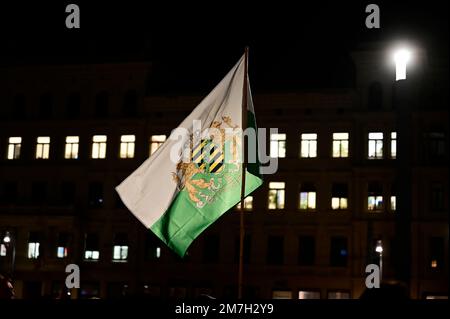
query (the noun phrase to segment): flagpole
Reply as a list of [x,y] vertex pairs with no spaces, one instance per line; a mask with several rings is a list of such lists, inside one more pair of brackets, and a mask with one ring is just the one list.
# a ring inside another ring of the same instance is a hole
[[[245,187],[246,159],[246,155],[247,147],[245,139],[242,133],[242,141],[243,145],[242,152],[242,173],[241,190],[240,213],[240,226],[239,249],[239,260],[238,283],[238,299],[242,299],[243,281],[243,261],[244,239],[245,234],[244,223],[244,209]],[[244,132],[247,126],[247,106],[248,84],[247,76],[248,72],[248,53],[249,49],[248,47],[245,48],[244,63],[244,75],[243,86],[242,109],[242,131]]]

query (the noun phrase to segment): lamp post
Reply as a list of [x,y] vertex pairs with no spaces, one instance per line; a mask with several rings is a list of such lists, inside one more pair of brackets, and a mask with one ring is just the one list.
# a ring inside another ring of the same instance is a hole
[[13,277],[15,265],[15,243],[14,238],[9,231],[6,231],[5,235],[3,239],[3,243],[4,243],[6,248],[9,249],[11,249],[11,277]]
[[413,59],[413,54],[412,50],[406,47],[401,47],[394,51],[393,58],[395,65],[395,78],[393,95],[394,97],[393,101],[396,114],[397,148],[396,160],[397,184],[399,186],[397,190],[395,221],[395,243],[394,266],[396,279],[403,282],[409,286],[411,269],[411,243],[412,177],[411,168],[412,164],[411,153],[412,145],[411,112],[414,105],[415,98],[411,79],[406,80],[407,70]]
[[377,240],[377,244],[376,245],[375,250],[379,255],[379,260],[380,278],[380,282],[382,281],[383,267],[383,257],[382,255],[383,251],[382,240]]

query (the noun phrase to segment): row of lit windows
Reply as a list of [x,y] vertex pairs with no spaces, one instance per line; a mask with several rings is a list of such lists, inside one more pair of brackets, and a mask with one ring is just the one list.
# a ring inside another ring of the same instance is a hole
[[[367,136],[367,157],[370,159],[382,159],[384,156],[384,133],[380,132],[369,132]],[[331,154],[333,158],[349,158],[349,133],[345,132],[332,133],[332,147]],[[300,158],[316,158],[318,155],[318,138],[316,133],[302,133],[300,145]],[[287,135],[283,133],[270,134],[270,157],[286,158]],[[428,139],[427,144],[431,154],[442,157],[445,153],[445,134],[434,132],[426,135]],[[107,135],[94,135],[92,139],[91,159],[106,159]],[[136,139],[135,135],[121,135],[119,155],[120,158],[133,158],[135,155],[135,145]],[[80,136],[66,136],[65,145],[64,158],[69,159],[78,159]],[[50,144],[51,138],[48,136],[40,136],[36,138],[36,146],[35,159],[48,159],[50,152]],[[22,137],[17,136],[8,138],[7,159],[20,159],[22,141]],[[156,150],[166,139],[166,135],[152,135],[149,140],[149,155],[153,154]],[[397,132],[391,132],[389,136],[390,138],[389,156],[393,159],[397,157]]]
[[[298,199],[298,209],[304,211],[315,211],[317,207],[317,193],[313,184],[311,183],[302,183],[300,189]],[[269,182],[268,201],[267,206],[269,210],[279,210],[285,208],[285,182]],[[348,188],[346,183],[335,183],[332,187],[332,194],[330,206],[333,210],[344,210],[348,209]],[[368,188],[367,205],[367,210],[376,212],[382,210],[384,206],[381,186],[376,183],[370,183]],[[244,201],[244,210],[253,210],[253,196],[247,196]],[[390,211],[396,211],[396,195],[391,195],[389,199],[390,201]],[[240,209],[241,206],[239,202],[236,208]]]
[[[367,182],[366,207],[369,212],[382,212],[386,206],[391,212],[396,210],[396,186],[394,182],[388,188],[386,193],[382,183],[376,180]],[[317,208],[317,203],[322,196],[317,191],[314,183],[305,181],[300,183],[298,187],[297,200],[297,208],[302,211],[309,212],[315,212]],[[333,210],[337,211],[341,211],[349,209],[350,202],[349,195],[349,183],[343,182],[333,182],[330,186],[330,195],[326,195],[329,207]],[[266,208],[272,211],[279,211],[286,208],[286,183],[279,181],[269,181],[267,197]],[[430,210],[435,212],[440,211],[445,211],[448,202],[446,197],[445,184],[441,182],[433,182],[429,184],[428,198]],[[54,203],[65,205],[71,205],[75,204],[77,197],[77,187],[76,183],[68,181],[63,181],[58,187],[59,190],[57,198],[53,197]],[[105,188],[102,182],[91,181],[87,186],[87,194],[88,206],[92,208],[101,208],[104,206],[105,194]],[[29,198],[24,201],[34,204],[44,204],[48,199],[49,190],[48,183],[37,181],[31,184],[31,193]],[[19,198],[19,188],[17,182],[6,182],[2,188],[3,192],[0,193],[0,202],[10,204],[16,204]],[[254,200],[253,196],[247,196],[244,200],[244,209],[250,211],[254,208],[253,202]],[[123,208],[122,202],[117,195],[114,203],[116,208]],[[237,209],[240,209],[240,201],[237,205]],[[387,201],[389,206],[385,205]]]
[[[106,159],[107,136],[105,135],[94,135],[92,138],[91,159]],[[135,135],[121,135],[120,140],[119,158],[134,158],[135,154],[135,143],[136,139]],[[36,140],[35,159],[49,159],[50,153],[50,146],[51,138],[48,136],[38,136]],[[66,136],[65,142],[64,157],[66,159],[78,159],[79,153],[79,136]],[[7,155],[7,159],[11,160],[20,159],[21,153],[22,137],[9,137],[8,142]],[[149,156],[157,150],[159,146],[163,144],[166,139],[166,135],[152,135],[149,140]]]
[[[349,132],[338,132],[332,134],[332,158],[345,158],[349,157]],[[302,133],[300,136],[300,158],[313,158],[317,157],[318,138],[316,133]],[[370,132],[368,135],[368,159],[383,159],[383,137],[385,135],[381,132]],[[286,134],[282,133],[277,133],[270,136],[270,156],[275,157],[282,158],[286,157]],[[390,132],[390,158],[396,158],[397,142],[397,136],[396,132]]]
[[[333,267],[347,267],[349,258],[348,241],[347,237],[343,236],[331,236],[329,243],[329,265]],[[298,237],[298,265],[303,266],[314,266],[316,263],[316,253],[317,247],[314,235],[302,235]],[[281,265],[285,263],[285,238],[281,235],[269,235],[267,238],[266,263],[269,265]],[[445,242],[443,237],[430,237],[428,242],[430,247],[427,251],[427,264],[429,268],[437,270],[443,268],[445,260]],[[209,234],[204,238],[203,262],[208,263],[216,263],[220,261],[220,237],[216,234]],[[125,233],[115,237],[112,249],[112,262],[127,262],[129,257],[129,246],[127,242]],[[95,262],[100,260],[100,248],[97,235],[90,234],[85,237],[84,260],[87,261]],[[147,260],[156,260],[161,258],[161,248],[157,240],[148,236],[145,247],[146,251],[145,256]],[[41,250],[41,240],[35,235],[29,235],[27,254],[28,259],[39,259]],[[55,256],[60,259],[67,258],[69,254],[68,236],[63,233],[58,240],[56,245]],[[243,259],[244,263],[250,263],[251,245],[251,237],[247,234],[244,239],[243,254]],[[0,257],[5,257],[12,253],[11,241],[8,242],[4,241],[0,244]],[[239,261],[239,241],[236,237],[235,246],[235,261]]]
[[[100,258],[100,252],[96,236],[87,236],[85,244],[84,257],[85,261],[98,261]],[[125,262],[128,258],[128,245],[125,240],[121,242],[116,242],[113,246],[113,251],[112,260],[116,262]],[[27,257],[29,259],[35,259],[39,258],[41,250],[41,241],[35,233],[31,234],[28,242]],[[65,239],[58,239],[55,252],[55,256],[60,259],[67,258],[69,253],[69,248],[67,236],[60,237]],[[0,243],[0,257],[4,257],[8,255],[8,251],[9,243]],[[154,258],[160,258],[161,248],[154,246]]]

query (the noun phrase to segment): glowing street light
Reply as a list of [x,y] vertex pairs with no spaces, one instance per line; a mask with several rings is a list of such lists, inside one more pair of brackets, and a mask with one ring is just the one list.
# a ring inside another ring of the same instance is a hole
[[382,255],[383,251],[382,240],[377,240],[376,246],[375,249],[376,252],[379,253],[379,259],[380,277],[380,282],[382,279],[382,269],[383,265],[382,260]]
[[411,58],[411,54],[410,50],[403,48],[399,49],[394,52],[394,59],[396,70],[396,81],[401,80],[405,80],[406,78],[406,71],[407,65]]
[[3,237],[3,241],[5,244],[9,244],[11,242],[11,238],[9,232],[6,232],[4,239]]

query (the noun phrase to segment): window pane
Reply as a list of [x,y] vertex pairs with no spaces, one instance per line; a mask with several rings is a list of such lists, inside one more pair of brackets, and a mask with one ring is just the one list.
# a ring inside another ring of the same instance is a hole
[[121,138],[121,142],[135,142],[135,135],[122,135]]
[[277,193],[277,201],[278,209],[284,209],[284,203],[285,205],[284,199],[285,201],[285,194],[284,190],[278,190]]
[[381,158],[383,155],[383,144],[382,140],[378,140],[377,142],[376,140],[376,157]]
[[340,148],[341,146],[341,142],[339,141],[333,141],[333,145],[332,156],[335,157],[339,157],[341,156],[341,152]]
[[152,134],[151,141],[158,142],[164,142],[166,139],[166,135],[153,135]]
[[284,189],[285,185],[285,183],[283,182],[270,182],[269,184],[269,188],[272,189]]
[[391,196],[390,199],[390,204],[391,210],[396,210],[396,196]]
[[106,143],[100,143],[99,148],[99,157],[100,159],[104,159],[106,156]]
[[16,144],[20,144],[22,140],[22,138],[20,137],[10,137],[9,139],[9,143]]
[[334,292],[328,292],[328,299],[350,299],[350,294],[349,292],[341,291],[336,291]]
[[309,192],[308,195],[308,208],[311,209],[315,209],[316,207],[316,193],[314,192]]
[[307,209],[308,200],[307,197],[307,192],[301,192],[300,195],[300,204],[299,208],[303,210]]
[[292,299],[292,293],[291,291],[275,290],[274,290],[272,294],[272,298],[275,299]]
[[94,135],[93,138],[93,142],[106,142],[107,140],[107,136],[105,135]]
[[374,140],[372,139],[381,140],[383,139],[383,133],[379,132],[375,133],[369,133],[369,139]]
[[396,140],[392,140],[391,143],[391,156],[392,158],[396,158],[397,140],[396,142]]
[[340,201],[340,208],[343,209],[347,209],[348,207],[348,202],[347,198],[341,198]]
[[374,157],[376,156],[375,153],[375,141],[371,140],[370,139],[368,146],[368,155],[370,159],[370,157]]
[[99,157],[99,143],[93,143],[92,148],[92,158],[94,159],[98,159]]
[[118,260],[116,259],[120,259],[120,255],[121,247],[119,246],[114,246],[113,255],[113,259]]
[[269,190],[268,199],[268,208],[271,209],[276,209],[276,190]]
[[121,143],[120,148],[120,158],[126,158],[127,156],[127,143]]
[[7,156],[8,159],[14,159],[14,155],[15,145],[10,144],[8,147],[8,151]]
[[78,143],[79,141],[79,137],[77,136],[67,136],[66,139],[66,143]]
[[46,143],[50,143],[50,137],[38,137],[37,139],[37,143],[46,144]]
[[305,133],[301,134],[302,141],[303,140],[316,140],[317,138],[317,134],[313,133]]
[[349,142],[347,141],[341,141],[341,157],[348,157]]
[[309,157],[317,157],[317,142],[315,141],[311,141],[310,144],[310,148]]
[[332,204],[331,202],[332,209],[334,209],[335,210],[340,208],[340,199],[336,197],[333,197],[332,200]]
[[287,157],[286,156],[286,142],[284,141],[279,141],[278,148],[278,157],[283,158]]
[[347,140],[349,135],[348,133],[333,133],[333,139],[336,140]]
[[320,299],[320,292],[316,291],[301,291],[303,290],[299,291],[298,296],[299,299]]

